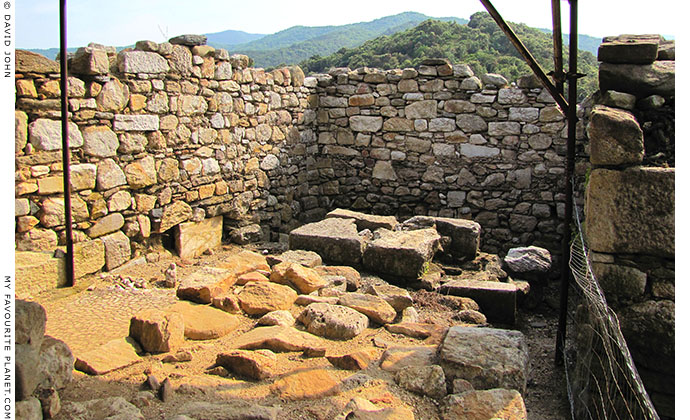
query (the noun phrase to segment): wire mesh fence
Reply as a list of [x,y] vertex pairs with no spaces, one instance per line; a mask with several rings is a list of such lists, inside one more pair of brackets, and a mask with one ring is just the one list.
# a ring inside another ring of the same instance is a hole
[[620,328],[617,316],[607,303],[603,292],[594,276],[582,227],[580,214],[576,206],[573,213],[575,228],[571,248],[569,264],[574,279],[579,301],[575,315],[576,331],[573,344],[576,354],[575,361],[565,353],[565,366],[571,410],[571,415],[574,420],[588,419],[597,420],[615,420],[632,419],[655,420],[659,419],[637,371]]

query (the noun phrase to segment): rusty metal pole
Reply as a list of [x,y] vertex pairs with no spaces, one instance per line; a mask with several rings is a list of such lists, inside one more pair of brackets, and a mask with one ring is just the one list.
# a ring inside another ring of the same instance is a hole
[[67,97],[68,93],[67,72],[67,52],[66,29],[66,0],[60,0],[60,53],[61,91],[61,111],[62,133],[62,153],[64,202],[66,237],[66,259],[65,263],[66,283],[69,286],[74,286],[74,263],[72,221],[71,192],[70,165],[70,159],[68,123],[68,106]]
[[529,51],[524,45],[498,12],[489,0],[480,0],[488,12],[513,45],[521,55],[527,64],[543,85],[549,92],[565,115],[567,113],[568,103],[563,96],[554,85]]
[[568,101],[571,105],[567,113],[568,131],[565,179],[565,204],[564,229],[562,243],[562,263],[559,313],[559,323],[557,332],[555,361],[557,365],[563,365],[563,355],[566,333],[568,296],[570,279],[569,261],[572,217],[573,213],[573,202],[572,179],[574,172],[574,167],[576,132],[577,117],[576,113],[577,93],[577,80],[579,76],[577,72],[577,0],[569,0],[570,6],[570,35],[568,85]]
[[552,21],[553,29],[552,33],[553,37],[554,63],[554,73],[553,77],[556,83],[556,87],[559,93],[563,94],[564,92],[563,54],[562,45],[561,13],[560,8],[560,0],[552,0]]

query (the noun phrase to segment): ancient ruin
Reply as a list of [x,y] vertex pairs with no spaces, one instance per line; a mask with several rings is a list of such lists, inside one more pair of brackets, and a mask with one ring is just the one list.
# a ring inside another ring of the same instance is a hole
[[[80,49],[70,59],[69,88],[72,209],[76,284],[73,293],[60,294],[65,283],[65,207],[63,198],[58,63],[27,51],[16,50],[16,227],[17,325],[18,418],[304,419],[490,419],[562,418],[530,409],[529,397],[534,359],[549,364],[552,355],[533,350],[519,328],[521,305],[538,305],[557,269],[564,214],[563,173],[567,122],[547,91],[530,75],[512,82],[497,74],[475,75],[468,65],[430,59],[417,69],[337,69],[307,78],[298,66],[268,70],[249,67],[249,58],[205,45],[205,36],[186,35],[160,44],[145,40],[124,51],[93,44]],[[577,202],[585,209],[595,272],[617,311],[640,373],[661,418],[673,418],[674,334],[674,133],[668,122],[674,111],[674,47],[658,36],[606,39],[600,51],[601,94],[579,107],[577,176],[588,184],[579,186]],[[79,324],[102,316],[101,331]],[[530,318],[533,329],[555,327]],[[662,365],[649,359],[664,348]]]

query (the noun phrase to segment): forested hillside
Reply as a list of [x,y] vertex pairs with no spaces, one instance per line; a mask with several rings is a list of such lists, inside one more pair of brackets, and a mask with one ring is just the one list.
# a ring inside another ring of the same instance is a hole
[[[394,68],[417,67],[425,58],[446,58],[455,63],[468,63],[477,75],[488,72],[501,74],[513,81],[521,76],[532,73],[519,54],[487,12],[480,12],[472,15],[467,25],[433,20],[427,20],[415,27],[389,36],[382,36],[366,42],[357,48],[341,48],[337,53],[325,57],[313,56],[299,64],[308,73],[322,72],[331,67],[346,67],[355,68],[364,66],[388,69]],[[546,72],[553,70],[553,49],[551,36],[537,29],[521,24],[509,24]],[[579,81],[578,100],[582,99],[597,89],[597,60],[590,52],[580,51],[578,58],[578,72],[588,75]],[[568,60],[567,47],[564,59],[566,71]]]

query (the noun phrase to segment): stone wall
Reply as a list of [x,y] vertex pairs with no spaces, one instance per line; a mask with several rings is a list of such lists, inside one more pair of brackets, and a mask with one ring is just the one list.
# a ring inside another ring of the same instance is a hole
[[[136,257],[143,256],[147,245],[161,234],[177,233],[175,226],[223,215],[226,232],[240,242],[268,237],[268,223],[274,213],[282,223],[290,221],[290,211],[280,211],[292,198],[270,194],[271,184],[282,187],[298,180],[286,177],[299,171],[296,167],[285,165],[285,172],[275,170],[284,163],[301,159],[287,156],[283,145],[299,140],[298,125],[307,106],[308,89],[303,86],[304,75],[299,67],[268,70],[248,68],[249,59],[207,46],[204,39],[188,35],[162,44],[138,42],[135,49],[115,53],[115,49],[94,45],[79,50],[70,60],[69,91],[72,207],[77,277],[104,269],[109,271]],[[60,284],[63,261],[52,254],[56,247],[64,244],[64,207],[62,178],[59,63],[20,49],[16,53],[16,227],[18,295],[27,295]],[[41,275],[47,271],[56,275]]]
[[591,112],[587,127],[592,168],[587,187],[585,209],[587,238],[593,261],[593,269],[609,303],[617,312],[622,330],[646,388],[661,418],[674,418],[675,300],[675,201],[674,162],[675,64],[672,43],[665,42],[658,36],[626,36],[605,38],[599,50],[600,67],[599,78],[601,91]]
[[[226,237],[240,244],[255,240],[287,241],[287,233],[301,224],[319,219],[336,207],[397,216],[425,215],[474,219],[482,225],[482,250],[501,253],[516,245],[539,245],[556,252],[559,246],[559,218],[563,211],[562,185],[566,122],[552,99],[531,76],[510,84],[500,75],[489,74],[477,77],[467,65],[431,59],[417,69],[383,71],[376,69],[341,69],[307,78],[297,66],[269,71],[248,67],[250,58],[205,45],[202,36],[182,36],[160,44],[144,40],[124,52],[93,44],[76,52],[69,60],[69,90],[72,206],[77,276],[115,268],[134,258],[157,258],[149,249],[175,235],[181,254],[184,233],[224,228]],[[64,209],[62,180],[59,63],[20,49],[16,54],[16,254],[20,296],[60,285],[64,264],[56,247],[64,244]]]
[[560,239],[559,226],[563,211],[563,184],[566,126],[564,117],[547,91],[542,89],[534,77],[525,77],[510,85],[501,75],[489,74],[478,77],[464,64],[453,65],[443,60],[427,60],[417,69],[383,71],[378,69],[334,69],[328,74],[315,76],[318,101],[312,133],[307,133],[309,156],[306,170],[311,190],[300,199],[306,219],[317,220],[328,210],[338,207],[379,214],[396,215],[401,220],[414,214],[472,219],[482,225],[482,249],[491,252],[504,252],[516,245],[539,245],[557,252]]

